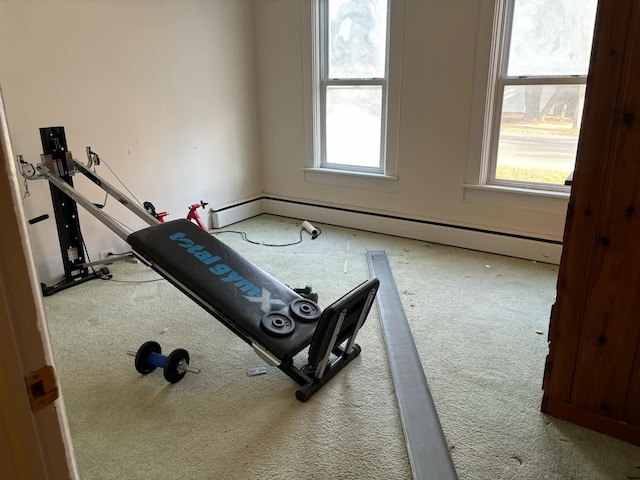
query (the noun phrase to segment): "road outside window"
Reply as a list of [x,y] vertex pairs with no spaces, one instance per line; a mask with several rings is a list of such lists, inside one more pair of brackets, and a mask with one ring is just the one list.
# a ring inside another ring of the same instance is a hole
[[493,85],[494,115],[491,132],[487,140],[491,142],[488,183],[513,185],[524,184],[552,187],[562,185],[574,168],[581,122],[597,4],[597,0],[506,0],[504,17],[501,54],[496,79]]

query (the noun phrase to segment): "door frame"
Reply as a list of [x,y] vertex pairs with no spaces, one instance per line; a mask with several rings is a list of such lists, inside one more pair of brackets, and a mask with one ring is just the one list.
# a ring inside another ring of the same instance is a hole
[[34,478],[78,478],[64,402],[60,393],[57,400],[35,411],[31,408],[31,402],[25,380],[28,375],[47,365],[55,368],[40,289],[28,235],[18,180],[18,174],[12,150],[2,95],[0,91],[0,214],[3,232],[0,236],[0,448],[0,463],[11,478],[25,479]]

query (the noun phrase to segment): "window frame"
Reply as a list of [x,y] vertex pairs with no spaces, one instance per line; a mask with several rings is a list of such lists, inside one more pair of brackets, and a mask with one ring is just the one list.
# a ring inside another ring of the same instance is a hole
[[[318,104],[319,118],[316,136],[319,141],[319,166],[322,168],[379,174],[384,174],[386,138],[385,134],[387,121],[386,115],[388,75],[389,71],[389,57],[390,43],[389,39],[391,0],[387,0],[385,56],[384,78],[353,77],[349,78],[330,78],[329,73],[329,37],[327,33],[330,29],[329,20],[329,0],[318,0],[320,8],[318,23],[319,47],[319,73],[317,98]],[[327,158],[327,121],[326,110],[327,89],[335,86],[339,87],[360,86],[381,86],[381,124],[378,166],[372,167],[344,164],[328,163]]]
[[[328,5],[326,0],[312,0],[304,3],[303,12],[303,59],[305,107],[305,138],[306,152],[304,165],[305,182],[327,184],[387,191],[395,191],[399,131],[402,36],[402,26],[404,14],[404,0],[388,0],[387,29],[387,40],[385,64],[386,75],[385,79],[325,79],[324,73],[328,69],[327,60],[328,36],[322,36],[321,23],[327,24]],[[380,163],[378,168],[327,163],[325,155],[325,127],[326,115],[324,110],[326,87],[336,85],[382,85],[381,126],[381,147]]]
[[500,29],[493,32],[486,107],[486,120],[484,124],[480,184],[495,187],[566,193],[571,189],[565,185],[502,179],[496,178],[502,109],[505,89],[511,86],[544,85],[565,85],[586,86],[587,80],[587,74],[581,75],[533,75],[509,76],[507,72],[515,6],[515,0],[501,0],[496,7],[494,29]]

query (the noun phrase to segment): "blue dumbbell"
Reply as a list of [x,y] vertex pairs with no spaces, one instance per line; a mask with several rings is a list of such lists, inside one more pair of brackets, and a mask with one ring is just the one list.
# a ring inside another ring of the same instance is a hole
[[147,341],[139,348],[137,352],[133,350],[127,350],[127,354],[135,357],[135,367],[138,372],[145,375],[151,372],[157,368],[163,368],[165,379],[171,383],[175,383],[181,380],[187,372],[199,374],[201,369],[189,365],[189,354],[187,350],[183,349],[176,349],[167,356],[161,354],[161,347],[156,341]]

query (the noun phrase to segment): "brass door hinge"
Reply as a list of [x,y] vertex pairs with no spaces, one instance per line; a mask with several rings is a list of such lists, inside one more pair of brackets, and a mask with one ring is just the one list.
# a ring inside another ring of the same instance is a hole
[[58,388],[55,376],[55,372],[53,367],[49,365],[45,366],[25,377],[27,389],[31,404],[32,410],[36,411],[54,402],[59,396]]

